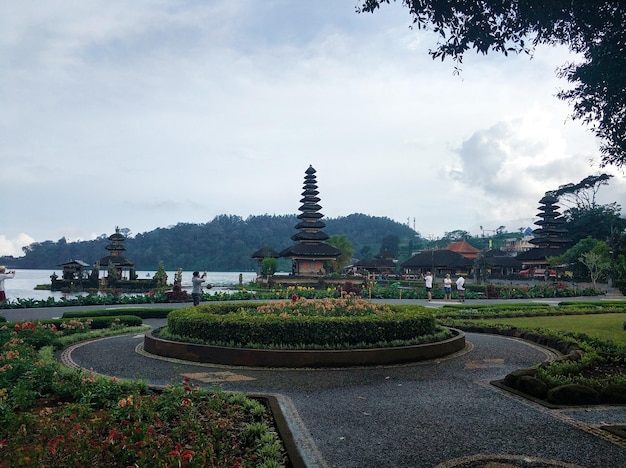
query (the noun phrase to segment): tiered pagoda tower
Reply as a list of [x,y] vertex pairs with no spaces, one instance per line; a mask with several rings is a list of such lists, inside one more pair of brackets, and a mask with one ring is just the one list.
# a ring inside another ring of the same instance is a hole
[[529,242],[537,247],[521,253],[516,257],[528,266],[547,267],[546,259],[549,257],[558,256],[565,252],[571,242],[567,237],[567,230],[564,226],[565,220],[558,211],[559,207],[556,205],[558,198],[548,191],[543,198],[539,201],[540,205],[538,214],[539,220],[534,223],[540,227],[532,231],[536,238],[529,240]]
[[316,177],[316,170],[310,165],[305,174],[300,210],[301,214],[297,216],[300,222],[294,227],[299,231],[290,238],[297,243],[279,253],[281,257],[292,258],[292,274],[302,276],[317,276],[325,274],[324,262],[336,259],[341,255],[341,251],[325,243],[329,237],[322,229],[326,226],[322,219],[324,215],[320,211],[322,207],[318,204],[320,200]]
[[548,193],[538,202],[542,205],[539,208],[540,212],[536,215],[541,219],[534,223],[540,227],[532,232],[536,237],[529,242],[539,248],[555,250],[560,251],[552,255],[559,255],[571,241],[567,237],[567,229],[564,228],[565,221],[559,212],[556,204],[558,200],[554,195]]

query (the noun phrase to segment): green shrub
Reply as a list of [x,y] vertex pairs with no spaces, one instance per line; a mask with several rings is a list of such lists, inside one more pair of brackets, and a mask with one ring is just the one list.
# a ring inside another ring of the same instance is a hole
[[132,307],[128,308],[120,308],[97,310],[91,310],[73,311],[65,312],[61,317],[65,319],[72,318],[87,318],[94,317],[117,316],[123,315],[126,316],[136,316],[143,319],[160,318],[165,318],[174,308],[139,308]]
[[368,343],[386,343],[401,340],[411,340],[418,336],[431,335],[439,331],[436,322],[431,312],[421,306],[411,305],[376,307],[369,303],[370,309],[360,307],[365,301],[354,299],[358,307],[350,311],[345,309],[342,314],[336,312],[347,304],[340,299],[326,299],[326,305],[333,304],[338,305],[335,311],[329,306],[316,313],[307,309],[314,302],[318,305],[324,302],[299,300],[296,304],[282,303],[283,313],[274,306],[269,312],[263,312],[264,305],[256,304],[254,308],[235,307],[225,304],[214,309],[212,305],[174,310],[168,317],[168,333],[188,339],[214,343],[232,343],[239,346],[254,345],[268,345],[298,346],[317,345],[322,346],[367,344]]

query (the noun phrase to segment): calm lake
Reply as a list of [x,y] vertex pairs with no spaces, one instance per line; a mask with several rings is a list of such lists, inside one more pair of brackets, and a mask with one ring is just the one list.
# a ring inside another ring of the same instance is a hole
[[[16,273],[15,278],[5,280],[5,287],[7,299],[14,300],[18,298],[25,299],[35,299],[39,300],[51,297],[59,299],[65,295],[67,297],[73,297],[81,293],[69,294],[56,291],[52,292],[48,290],[35,290],[35,285],[50,284],[50,276],[54,273],[60,276],[62,271],[56,270],[46,270],[16,269]],[[256,279],[256,272],[207,272],[207,282],[213,286],[211,290],[204,289],[205,292],[215,292],[227,290],[239,284],[239,275],[242,274],[242,284],[246,284]],[[182,271],[182,285],[183,289],[191,290],[191,285],[192,271]],[[157,271],[137,271],[138,279],[144,279],[153,276]],[[167,271],[168,279],[168,283],[172,283],[174,279],[176,272],[172,271]]]

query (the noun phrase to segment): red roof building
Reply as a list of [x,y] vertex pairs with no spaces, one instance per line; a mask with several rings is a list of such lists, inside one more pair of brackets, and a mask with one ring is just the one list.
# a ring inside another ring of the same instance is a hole
[[444,250],[449,250],[457,253],[468,259],[474,259],[479,255],[480,250],[476,248],[464,240],[459,242],[454,242],[449,244]]

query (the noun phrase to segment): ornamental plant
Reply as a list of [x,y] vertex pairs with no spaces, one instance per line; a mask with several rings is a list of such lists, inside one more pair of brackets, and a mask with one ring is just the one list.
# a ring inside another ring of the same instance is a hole
[[150,391],[143,382],[123,381],[63,367],[55,360],[51,346],[43,346],[46,337],[58,339],[65,330],[36,322],[0,326],[0,468],[14,466],[139,466],[186,467],[226,466],[233,467],[254,466],[281,467],[289,464],[281,441],[277,435],[269,412],[263,403],[243,395],[199,388],[186,379],[161,391]]
[[246,312],[251,315],[271,315],[284,317],[293,316],[313,316],[324,317],[360,316],[377,315],[391,312],[390,306],[385,304],[375,304],[355,296],[350,295],[335,299],[330,298],[314,300],[303,298],[298,298],[294,301],[288,302],[283,301],[271,303],[257,307]]

